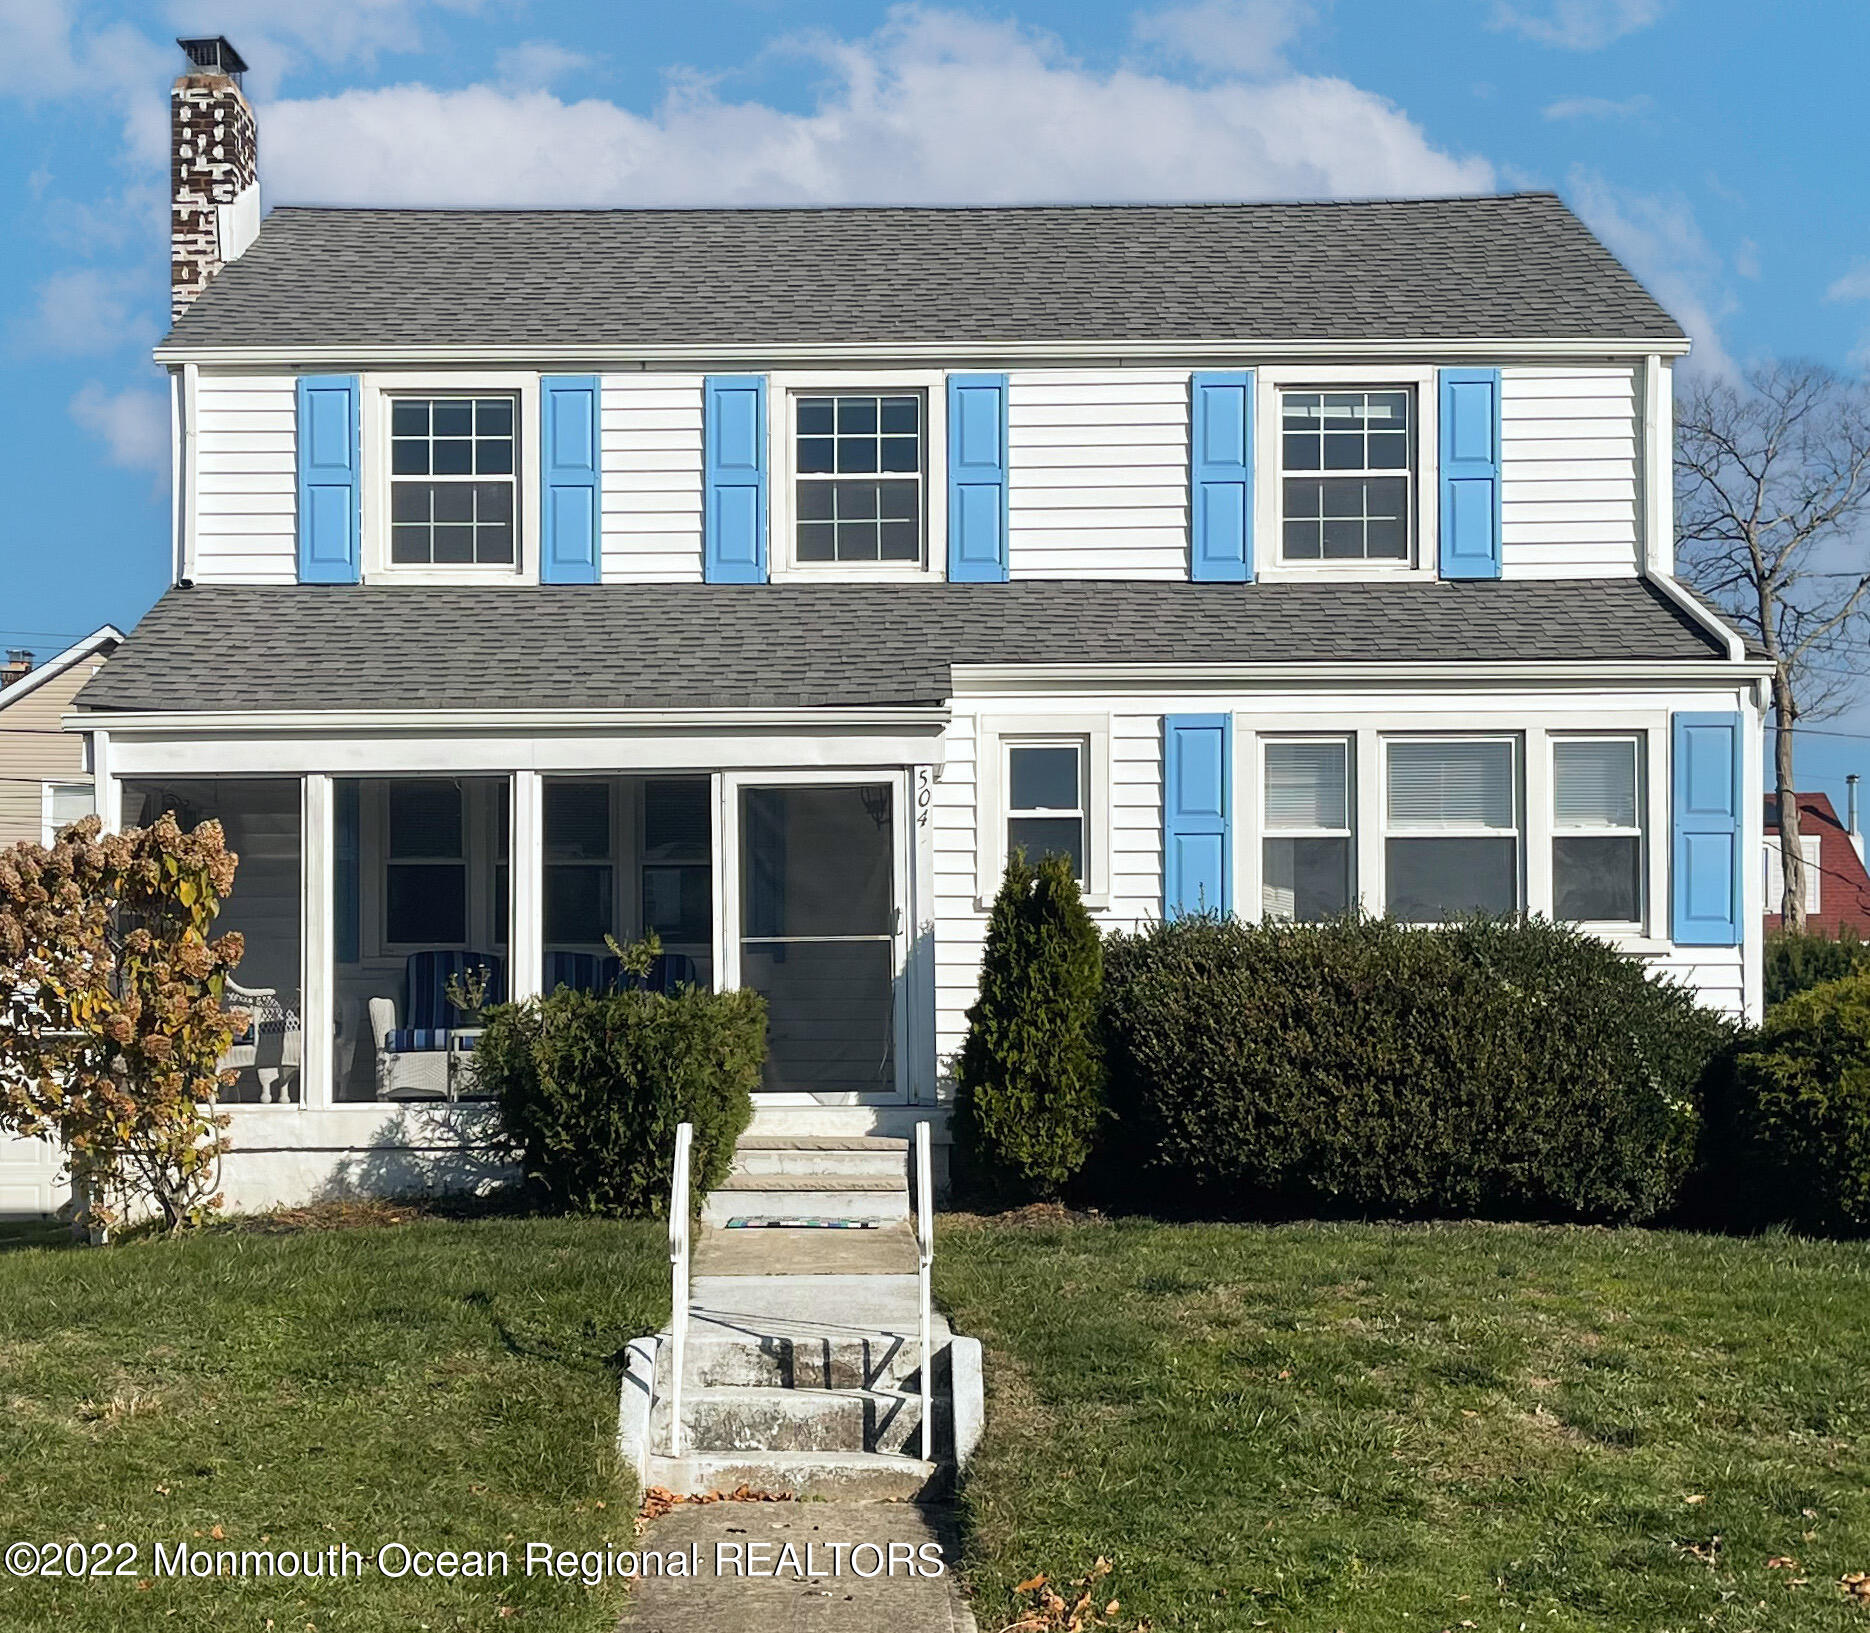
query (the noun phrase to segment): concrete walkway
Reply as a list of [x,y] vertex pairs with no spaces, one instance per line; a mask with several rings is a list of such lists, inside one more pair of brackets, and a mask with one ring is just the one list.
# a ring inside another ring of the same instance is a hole
[[[701,1568],[697,1578],[646,1576],[632,1590],[632,1608],[620,1625],[628,1633],[891,1633],[977,1633],[977,1624],[956,1586],[951,1567],[957,1552],[947,1510],[902,1503],[797,1502],[684,1504],[654,1522],[634,1545],[639,1551],[699,1549]],[[815,1569],[821,1574],[801,1577],[786,1560],[789,1544],[801,1570]],[[749,1561],[765,1574],[754,1577],[740,1561]],[[925,1575],[940,1560],[942,1575]],[[888,1568],[893,1543],[896,1565]]]

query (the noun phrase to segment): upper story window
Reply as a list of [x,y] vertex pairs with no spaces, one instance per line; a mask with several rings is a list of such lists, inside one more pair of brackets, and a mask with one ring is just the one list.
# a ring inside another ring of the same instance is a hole
[[926,403],[921,391],[812,391],[794,396],[794,560],[800,565],[878,564],[919,568],[924,558],[926,443]]
[[515,399],[511,396],[395,397],[390,404],[390,458],[391,564],[396,565],[513,565],[515,558]]
[[1407,564],[1410,559],[1414,452],[1413,393],[1409,388],[1379,389],[1286,388],[1279,391],[1280,451],[1281,559],[1286,562],[1363,562]]

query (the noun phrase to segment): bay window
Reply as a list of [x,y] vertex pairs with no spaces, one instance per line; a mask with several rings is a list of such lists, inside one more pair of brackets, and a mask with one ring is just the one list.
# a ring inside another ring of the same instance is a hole
[[1385,909],[1393,917],[1405,922],[1434,923],[1472,913],[1505,914],[1520,907],[1520,830],[1516,739],[1500,738],[1394,738],[1386,743],[1385,824]]

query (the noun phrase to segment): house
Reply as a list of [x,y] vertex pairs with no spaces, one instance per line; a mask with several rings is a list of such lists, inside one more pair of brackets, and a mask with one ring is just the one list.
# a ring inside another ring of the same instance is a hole
[[[1850,777],[1849,820],[1841,822],[1827,795],[1818,792],[1798,793],[1800,848],[1806,864],[1804,893],[1807,929],[1835,937],[1845,931],[1870,940],[1870,872],[1865,866],[1862,834],[1857,822],[1855,776]],[[1780,928],[1783,922],[1780,912],[1784,888],[1779,835],[1777,795],[1768,793],[1763,807],[1764,921],[1767,932]]]
[[[48,843],[57,829],[95,810],[94,784],[85,740],[62,731],[61,723],[81,688],[100,669],[123,637],[117,629],[107,624],[36,667],[33,653],[10,651],[0,686],[0,850],[17,842]],[[61,1206],[69,1195],[54,1148],[42,1141],[18,1139],[0,1132],[0,1217],[50,1214]]]
[[204,40],[175,87],[174,328],[155,353],[171,378],[177,472],[173,585],[78,700],[69,725],[91,735],[107,820],[219,816],[244,860],[223,922],[248,933],[243,982],[271,996],[262,1061],[237,1084],[225,1184],[235,1205],[458,1175],[475,1151],[471,1026],[443,1000],[449,977],[485,970],[491,997],[608,980],[605,937],[659,932],[666,978],[757,987],[771,1006],[771,1058],[754,1128],[778,1136],[897,1134],[945,1110],[995,884],[1010,846],[1070,855],[1097,921],[1113,928],[1198,908],[1309,917],[1361,906],[1420,922],[1475,908],[1575,919],[1735,1015],[1761,1010],[1759,811],[1763,663],[1672,576],[1670,387],[1683,331],[1553,195],[1349,203],[1134,207],[541,210],[279,208],[258,226],[255,124],[226,41]]

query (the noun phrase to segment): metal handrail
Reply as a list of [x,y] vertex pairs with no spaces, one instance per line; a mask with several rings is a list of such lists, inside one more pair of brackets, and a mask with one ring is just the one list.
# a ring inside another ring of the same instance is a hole
[[670,1422],[670,1456],[682,1455],[682,1423],[681,1408],[689,1298],[691,1216],[690,1191],[690,1165],[693,1125],[685,1121],[677,1125],[669,1216],[669,1250],[672,1278]]
[[921,1363],[921,1457],[924,1462],[932,1461],[932,1316],[931,1273],[934,1245],[931,1128],[927,1120],[916,1124],[914,1142],[915,1184],[915,1228],[919,1266],[919,1300]]

